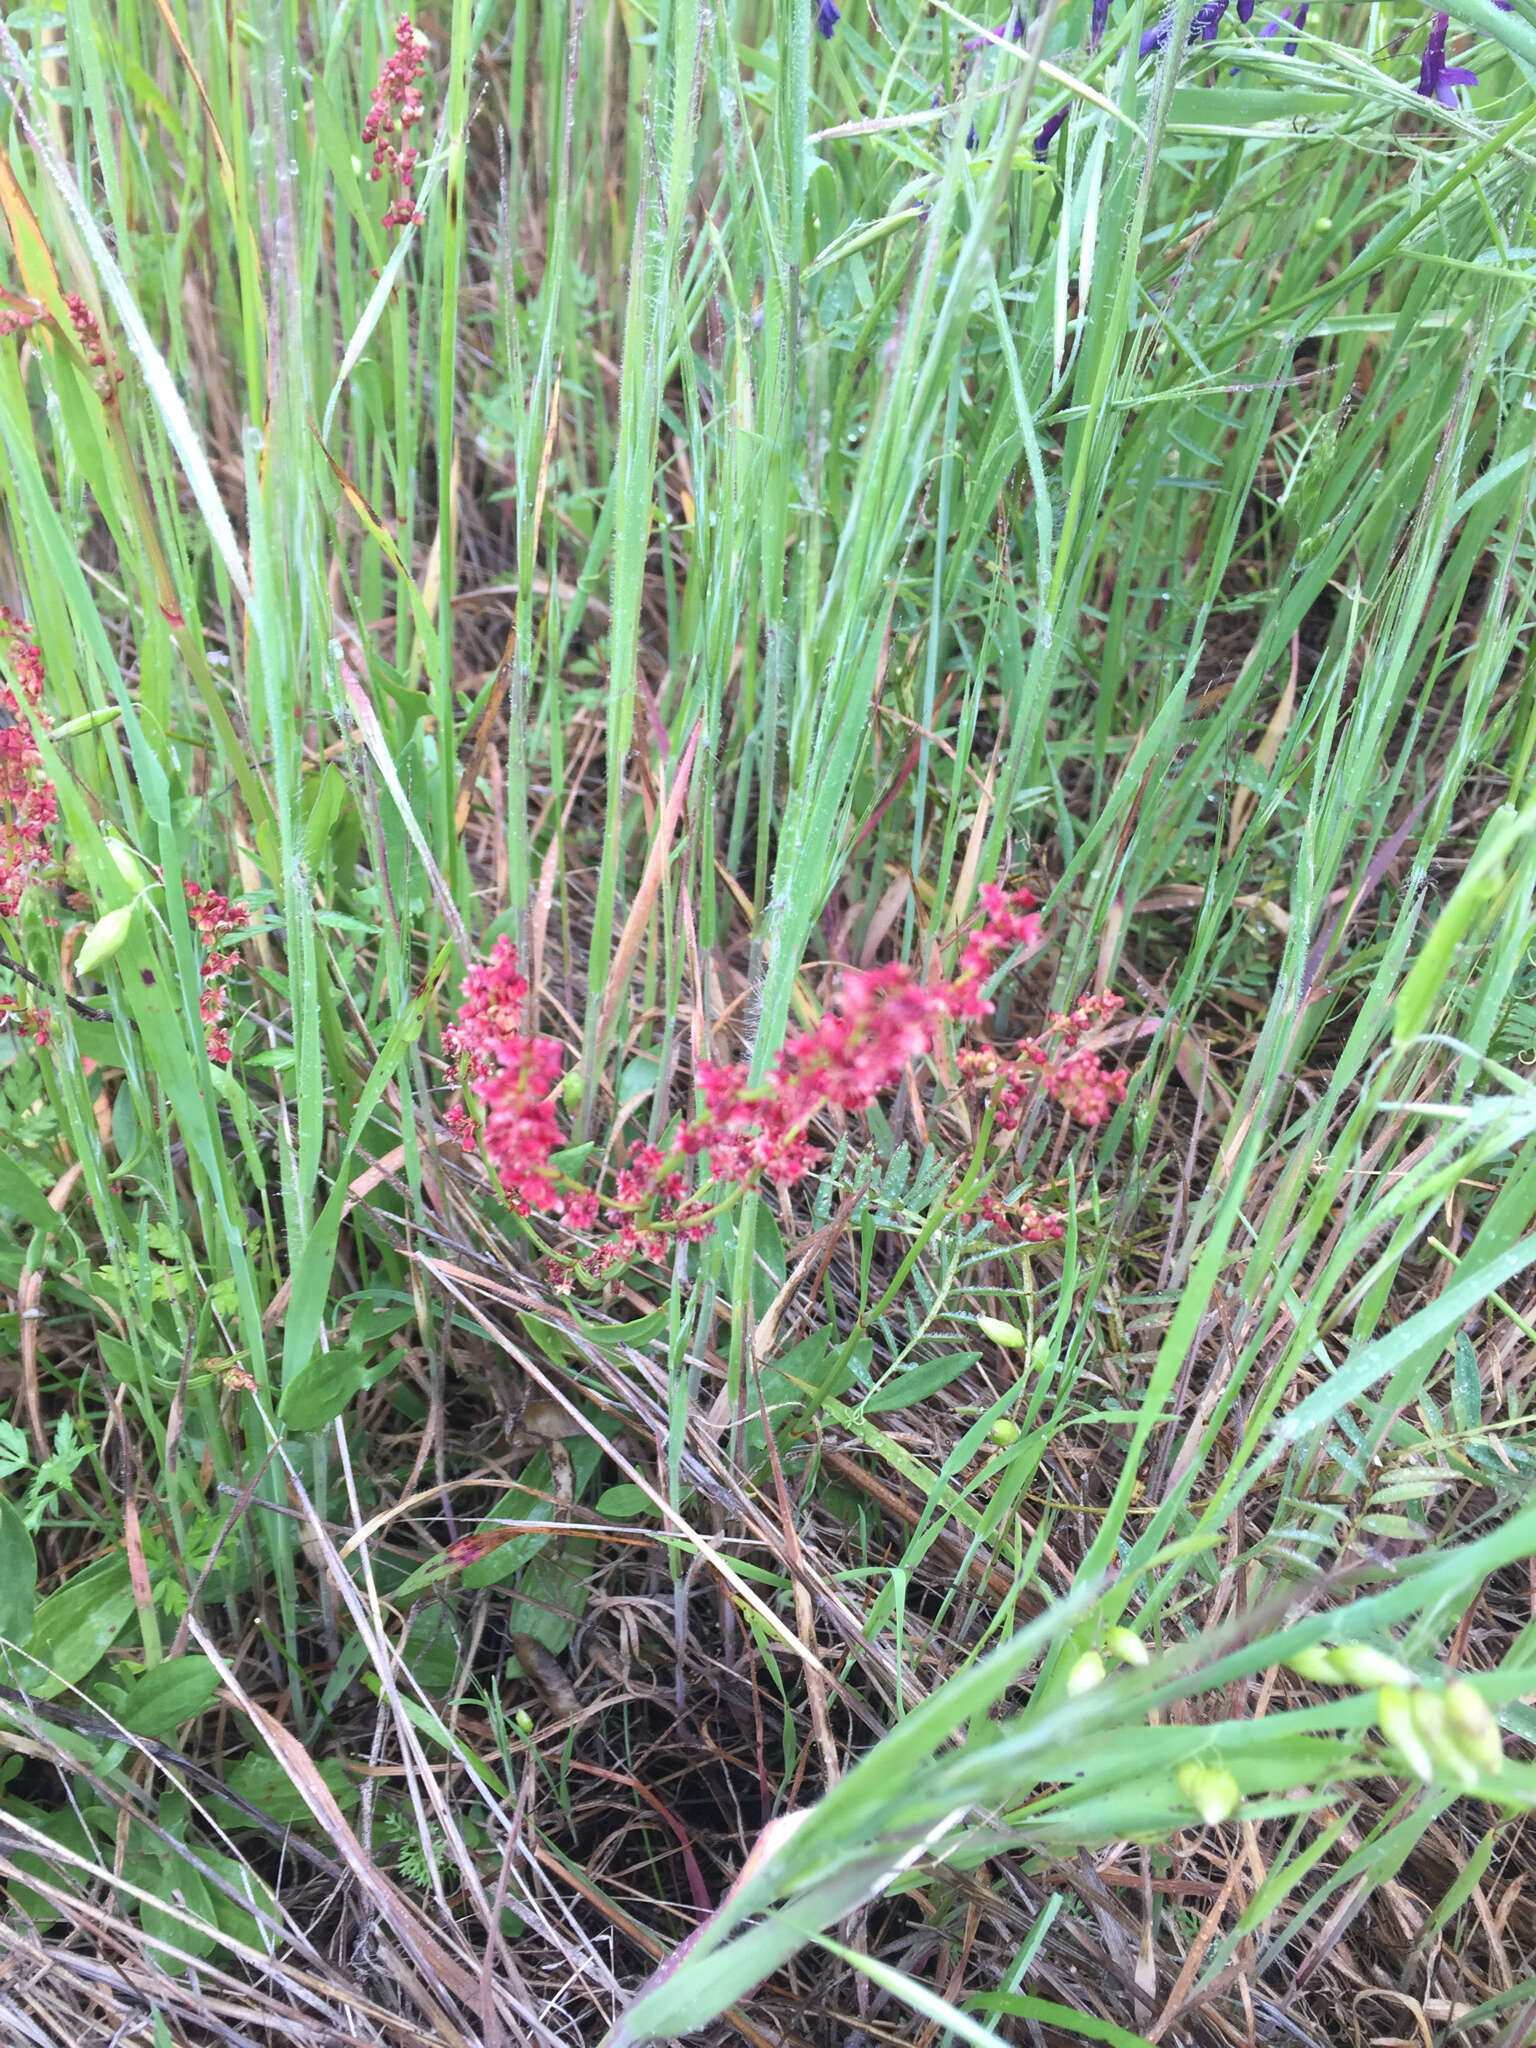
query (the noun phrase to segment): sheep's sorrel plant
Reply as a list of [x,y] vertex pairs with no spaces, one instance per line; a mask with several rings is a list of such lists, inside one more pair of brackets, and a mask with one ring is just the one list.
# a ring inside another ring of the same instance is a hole
[[802,2044],[1393,2042],[1514,2048],[1532,2034],[1536,1402],[1536,513],[1532,0],[1377,6],[779,0],[105,7],[67,0],[0,19],[0,2040],[571,2048],[676,2034]]
[[[480,1110],[479,1142],[505,1196],[520,1213],[556,1217],[567,1234],[602,1229],[599,1244],[553,1267],[554,1285],[566,1292],[579,1276],[594,1281],[636,1257],[660,1262],[675,1241],[700,1242],[735,1195],[764,1181],[784,1190],[798,1183],[826,1154],[810,1138],[817,1119],[866,1111],[929,1052],[943,1022],[978,1024],[993,1013],[983,987],[1009,950],[1037,951],[1043,936],[1032,893],[986,884],[981,888],[982,916],[963,944],[954,972],[924,981],[905,965],[841,973],[832,1006],[815,1027],[790,1038],[757,1083],[744,1064],[699,1063],[696,1079],[703,1108],[670,1127],[663,1143],[637,1145],[603,1188],[564,1172],[555,1157],[567,1144],[555,1106],[563,1069],[559,1044],[525,1032],[529,993],[510,940],[500,937],[486,960],[471,970],[444,1050]],[[962,1048],[958,1065],[983,1098],[983,1139],[1009,1140],[1037,1091],[1091,1128],[1124,1100],[1128,1073],[1082,1041],[1095,1025],[1114,1016],[1123,999],[1108,993],[1083,999],[1066,1015],[1052,1014],[1043,1036],[1022,1039],[1006,1053],[995,1045]],[[965,1201],[1016,1242],[1059,1239],[1063,1227],[1025,1194],[999,1194],[975,1168],[964,1175]],[[477,1147],[477,1124],[460,1103],[448,1110],[449,1127],[466,1150]]]

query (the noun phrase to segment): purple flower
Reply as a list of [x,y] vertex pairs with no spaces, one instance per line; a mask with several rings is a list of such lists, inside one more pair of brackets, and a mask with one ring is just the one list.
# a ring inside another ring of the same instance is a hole
[[[1290,6],[1281,9],[1279,19],[1263,28],[1260,33],[1261,40],[1272,37],[1278,32],[1281,21],[1290,22],[1292,14]],[[1310,0],[1302,0],[1295,12],[1294,27],[1299,30],[1305,25]],[[1297,41],[1292,40],[1283,45],[1282,54],[1285,58],[1293,56],[1298,48]]]
[[[1191,21],[1188,36],[1188,43],[1202,42],[1209,43],[1216,41],[1219,26],[1231,0],[1203,0],[1203,4],[1197,8]],[[1165,47],[1172,32],[1173,16],[1170,10],[1153,29],[1144,32],[1140,41],[1139,54],[1144,57]]]
[[1455,110],[1458,104],[1455,88],[1459,86],[1475,86],[1478,82],[1477,75],[1466,68],[1447,65],[1445,45],[1450,16],[1444,12],[1436,12],[1421,63],[1420,81],[1416,89],[1420,95],[1434,100],[1448,109]]
[[1033,144],[1034,153],[1037,159],[1043,162],[1047,157],[1051,143],[1065,122],[1068,110],[1062,109],[1050,117],[1043,125]]
[[817,27],[822,38],[828,41],[832,40],[836,24],[841,18],[840,11],[834,0],[820,0],[817,19]]
[[1109,9],[1109,0],[1092,0],[1089,47],[1091,51],[1097,51],[1101,45],[1107,24]]
[[[1023,10],[1019,7],[1013,15],[1009,32],[1006,38],[1000,30],[988,30],[980,35],[966,39],[961,46],[966,53],[972,53],[991,44],[1006,47],[1009,41],[1017,43],[1023,39],[1026,26]],[[1103,1],[1107,13],[1108,0]]]
[[1246,25],[1251,20],[1255,5],[1255,0],[1237,0],[1237,11],[1240,22]]

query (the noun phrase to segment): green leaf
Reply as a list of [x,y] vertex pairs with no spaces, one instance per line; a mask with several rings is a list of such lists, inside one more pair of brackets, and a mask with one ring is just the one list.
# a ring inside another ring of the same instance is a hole
[[[72,1805],[50,1812],[6,1797],[5,1808],[65,1850],[87,1859],[99,1854],[87,1830]],[[12,1858],[19,1871],[46,1881],[64,1892],[80,1892],[84,1877],[65,1864],[52,1862],[40,1851],[21,1849]],[[9,1904],[32,1920],[41,1932],[49,1930],[65,1916],[33,1888],[13,1881],[8,1886]]]
[[124,1702],[116,1714],[122,1725],[135,1734],[161,1739],[191,1720],[198,1718],[213,1702],[219,1683],[217,1671],[202,1654],[190,1654],[168,1660],[146,1671],[127,1688]]
[[568,1539],[563,1548],[547,1547],[523,1570],[504,1626],[507,1637],[530,1635],[556,1656],[565,1651],[591,1598],[595,1541],[587,1536]]
[[221,1932],[244,1945],[261,1949],[268,1946],[268,1940],[256,1915],[260,1913],[270,1920],[276,1912],[274,1893],[247,1865],[221,1851],[200,1846],[198,1852],[201,1860],[235,1892],[250,1902],[249,1911],[221,1890],[208,1886],[215,1919]]
[[[516,1576],[561,1533],[558,1506],[553,1499],[553,1470],[547,1454],[541,1451],[524,1467],[520,1484],[509,1490],[479,1527],[490,1531],[511,1521],[547,1525],[521,1532],[463,1574],[463,1584],[471,1590],[502,1583]],[[573,1499],[582,1499],[603,1455],[598,1446],[585,1437],[567,1443],[572,1470]]]
[[0,1151],[0,1208],[9,1209],[35,1228],[50,1232],[59,1228],[60,1218],[50,1207],[41,1189],[24,1170],[16,1159]]
[[1457,1429],[1470,1432],[1480,1425],[1482,1416],[1483,1390],[1476,1351],[1465,1331],[1458,1331],[1455,1338],[1451,1399],[1452,1410]]
[[450,959],[450,948],[441,946],[425,981],[394,1023],[388,1039],[358,1097],[351,1129],[336,1168],[334,1184],[292,1269],[289,1311],[284,1321],[283,1382],[285,1389],[311,1363],[327,1307],[341,1223],[348,1195],[348,1170],[357,1144],[397,1072],[408,1048],[421,1032]]
[[[313,1818],[303,1796],[278,1761],[265,1753],[253,1753],[235,1763],[225,1774],[227,1788],[263,1813],[268,1819],[282,1826],[308,1822]],[[316,1769],[344,1811],[356,1805],[359,1791],[337,1758],[316,1760]],[[216,1801],[212,1802],[224,1825],[233,1829],[248,1827],[248,1822],[234,1810]]]
[[1085,2039],[1107,2043],[1109,2048],[1152,2048],[1146,2037],[1128,2030],[1111,2021],[1065,2007],[1055,2002],[1025,1994],[999,1993],[976,1995],[966,2000],[967,2007],[980,2012],[1012,2015],[1052,2026]]
[[1176,89],[1171,98],[1169,130],[1188,133],[1227,134],[1248,138],[1267,123],[1283,124],[1288,133],[1295,123],[1348,115],[1355,103],[1350,95],[1291,87],[1264,89],[1204,86]]
[[17,1646],[26,1645],[33,1631],[36,1582],[36,1561],[33,1539],[16,1507],[7,1499],[0,1497],[0,1638]]
[[306,782],[302,800],[306,811],[304,841],[307,864],[314,870],[321,870],[337,825],[350,799],[345,781],[334,763],[329,763],[320,775],[311,778]]
[[160,1966],[175,1975],[187,1967],[175,1950],[196,1958],[208,1955],[217,1944],[217,1926],[213,1897],[200,1872],[184,1859],[164,1851],[137,1828],[130,1835],[130,1849],[124,1861],[124,1878],[150,1896],[137,1902],[140,1923],[147,1939],[166,1948],[157,1948],[156,1959]]
[[134,1604],[127,1558],[119,1552],[85,1568],[38,1606],[27,1646],[28,1655],[18,1660],[22,1688],[49,1699],[69,1686],[78,1684],[103,1657],[133,1614]]
[[631,1520],[654,1513],[653,1504],[640,1487],[628,1482],[609,1487],[597,1500],[595,1506],[598,1513],[618,1519]]
[[864,1413],[880,1413],[913,1405],[948,1386],[978,1360],[980,1353],[969,1351],[921,1362],[882,1382],[859,1405]]
[[315,1354],[284,1387],[278,1406],[279,1419],[290,1429],[302,1434],[317,1432],[332,1423],[368,1383],[366,1354],[361,1348],[346,1346]]
[[[606,1353],[618,1352],[627,1347],[642,1347],[667,1328],[669,1318],[667,1310],[659,1310],[627,1322],[618,1324],[590,1323],[573,1311],[572,1319],[584,1337],[598,1349]],[[534,1318],[523,1319],[532,1326]]]
[[1437,1006],[1457,983],[1452,967],[1459,948],[1507,888],[1511,860],[1536,825],[1536,806],[1520,812],[1507,802],[1492,813],[1475,851],[1429,933],[1419,955],[1405,977],[1395,1005],[1392,1044],[1399,1050],[1426,1028]]

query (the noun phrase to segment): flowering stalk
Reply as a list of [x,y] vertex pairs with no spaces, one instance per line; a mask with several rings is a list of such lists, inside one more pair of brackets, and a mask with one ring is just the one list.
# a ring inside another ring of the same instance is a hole
[[44,771],[34,732],[49,723],[41,704],[45,680],[40,651],[30,636],[33,628],[0,605],[0,770],[0,917],[13,917],[19,908],[23,891],[50,863],[47,832],[57,819],[56,791]]
[[228,979],[239,964],[235,954],[220,950],[223,942],[249,928],[249,912],[226,896],[187,881],[185,888],[189,917],[195,931],[210,949],[202,961],[200,1008],[210,1058],[221,1065],[229,1065],[232,1052],[225,1021]]
[[425,110],[419,84],[425,68],[426,38],[403,13],[396,24],[394,54],[384,62],[361,133],[362,143],[373,150],[373,163],[368,175],[371,183],[391,179],[395,190],[382,221],[386,229],[420,223],[422,217],[413,205],[412,184],[420,153],[410,140],[410,132],[422,119]]

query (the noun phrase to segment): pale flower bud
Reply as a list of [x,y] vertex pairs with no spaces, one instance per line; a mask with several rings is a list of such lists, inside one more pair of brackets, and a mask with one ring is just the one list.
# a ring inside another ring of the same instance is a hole
[[131,905],[107,912],[90,930],[74,959],[75,970],[82,974],[91,974],[115,956],[121,949],[129,937],[134,911]]
[[1014,1324],[979,1314],[975,1319],[977,1327],[982,1334],[1001,1347],[1008,1349],[1018,1349],[1023,1347],[1026,1341],[1025,1333]]
[[1231,1772],[1221,1767],[1211,1767],[1192,1762],[1181,1767],[1176,1775],[1179,1789],[1207,1825],[1217,1825],[1232,1818],[1241,1806],[1241,1788]]
[[1421,1688],[1410,1695],[1410,1713],[1413,1724],[1432,1760],[1442,1772],[1467,1790],[1477,1782],[1477,1770],[1461,1753],[1447,1729],[1444,1697],[1440,1692]]
[[1411,1690],[1418,1682],[1415,1674],[1400,1662],[1367,1645],[1348,1644],[1335,1647],[1330,1654],[1331,1664],[1342,1680],[1363,1690],[1389,1685]]
[[1434,1778],[1433,1762],[1413,1720],[1411,1695],[1402,1688],[1389,1684],[1380,1689],[1377,1700],[1377,1719],[1381,1732],[1388,1742],[1399,1751],[1412,1774],[1427,1784]]
[[1101,1656],[1096,1651],[1087,1651],[1078,1657],[1069,1671],[1066,1683],[1066,1690],[1069,1697],[1076,1698],[1094,1689],[1104,1681],[1106,1674],[1106,1667]]
[[1104,1647],[1123,1662],[1138,1667],[1146,1666],[1150,1661],[1150,1655],[1144,1643],[1129,1629],[1116,1625],[1106,1632]]
[[124,881],[132,888],[139,889],[144,885],[144,868],[137,854],[123,841],[113,836],[107,836],[104,841],[106,852]]
[[1314,1645],[1301,1650],[1284,1660],[1287,1667],[1298,1675],[1315,1683],[1338,1684],[1342,1680],[1334,1664],[1334,1652],[1321,1645]]
[[1458,1680],[1448,1687],[1444,1696],[1446,1732],[1465,1759],[1480,1770],[1496,1776],[1502,1769],[1504,1760],[1498,1723],[1480,1693],[1466,1680]]

